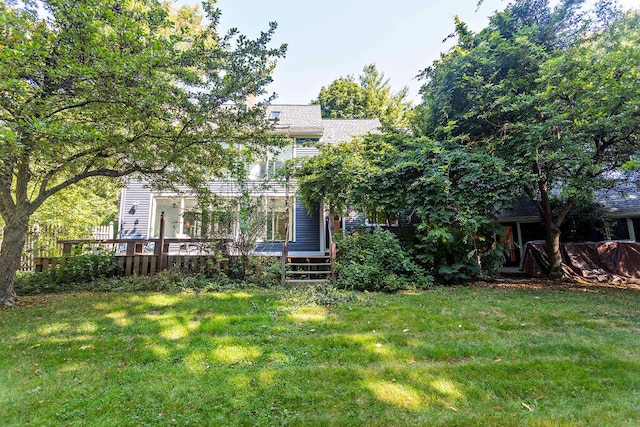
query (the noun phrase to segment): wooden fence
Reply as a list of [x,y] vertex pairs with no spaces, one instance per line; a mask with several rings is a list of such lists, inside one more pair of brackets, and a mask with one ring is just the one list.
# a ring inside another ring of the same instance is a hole
[[[45,258],[54,258],[62,255],[62,245],[58,244],[60,239],[69,238],[67,230],[64,226],[54,223],[46,223],[40,224],[36,222],[28,229],[21,258],[20,271],[33,271],[35,266],[35,260]],[[88,235],[92,236],[95,240],[110,239],[114,237],[114,224],[112,221],[109,225],[92,227],[94,228],[88,231]],[[0,227],[0,245],[3,238],[3,229]]]
[[197,239],[178,238],[156,239],[124,239],[84,240],[58,240],[58,245],[62,247],[61,256],[34,257],[35,271],[40,272],[58,265],[66,261],[72,254],[93,253],[114,253],[117,262],[121,268],[112,274],[117,275],[147,275],[167,269],[178,268],[188,273],[207,272],[213,269],[227,269],[227,264],[220,263],[220,258],[229,259],[228,244],[232,239],[224,237],[212,239]]
[[111,222],[107,225],[103,226],[94,226],[92,233],[92,238],[98,240],[111,239],[115,237],[114,228],[114,224],[115,223]]
[[178,268],[188,273],[205,272],[215,269],[228,269],[228,263],[221,265],[220,258],[229,259],[228,243],[233,240],[228,236],[210,239],[186,238],[164,238],[164,211],[161,216],[160,239],[113,239],[113,223],[104,227],[96,227],[93,231],[94,239],[72,240],[61,240],[62,229],[51,230],[47,227],[47,233],[42,233],[43,229],[36,224],[29,232],[23,258],[22,270],[33,270],[41,272],[65,262],[70,256],[91,253],[113,253],[121,268],[113,272],[113,275],[147,275],[167,269]]
[[[34,259],[40,257],[53,257],[62,255],[61,249],[57,242],[61,238],[66,237],[67,230],[59,224],[41,224],[36,223],[30,227],[27,233],[21,259],[20,271],[32,271],[34,268]],[[0,228],[0,244],[2,241],[2,231]]]
[[[116,255],[115,258],[120,267],[119,269],[113,271],[111,275],[116,276],[150,275],[163,270],[177,268],[186,273],[201,273],[205,274],[215,270],[227,271],[229,263],[228,259],[221,261],[219,256],[213,255],[191,255],[173,254],[155,255],[136,254],[132,255]],[[66,257],[36,257],[34,260],[35,271],[40,272],[57,266],[65,261]]]

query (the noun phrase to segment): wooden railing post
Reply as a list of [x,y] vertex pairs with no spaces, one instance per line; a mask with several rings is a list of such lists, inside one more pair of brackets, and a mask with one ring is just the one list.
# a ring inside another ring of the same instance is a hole
[[154,248],[154,252],[158,253],[157,270],[161,272],[164,268],[164,245],[165,223],[165,214],[163,210],[161,213],[160,220],[159,239],[157,243],[157,247]]
[[135,240],[133,240],[131,241],[126,243],[126,255],[129,256],[133,256],[135,253]]
[[71,253],[73,244],[68,242],[64,242],[66,243],[63,243],[63,251],[62,251],[64,255],[70,255]]

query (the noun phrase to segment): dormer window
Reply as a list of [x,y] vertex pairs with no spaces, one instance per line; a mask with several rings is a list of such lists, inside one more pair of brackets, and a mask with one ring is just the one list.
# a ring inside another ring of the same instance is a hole
[[276,120],[280,118],[281,112],[279,111],[271,111],[268,118],[270,120]]

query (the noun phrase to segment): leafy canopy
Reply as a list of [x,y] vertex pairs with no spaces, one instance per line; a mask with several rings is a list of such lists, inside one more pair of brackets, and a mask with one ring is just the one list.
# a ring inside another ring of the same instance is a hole
[[23,2],[0,0],[0,195],[0,216],[5,222],[0,258],[0,306],[12,304],[16,299],[13,284],[29,219],[48,199],[72,186],[97,177],[117,178],[137,174],[147,175],[162,185],[184,183],[195,189],[202,188],[208,179],[227,175],[238,162],[238,157],[273,144],[262,108],[239,108],[249,94],[263,96],[276,60],[284,55],[286,46],[269,48],[275,22],[254,41],[240,34],[235,28],[222,35],[217,30],[220,14],[211,1],[202,3],[208,20],[206,24],[190,8],[173,15],[157,0],[94,1],[30,0]]
[[27,2],[20,6],[0,2],[0,14],[4,23],[0,38],[0,134],[3,142],[0,148],[0,213],[6,219],[17,209],[31,213],[54,193],[92,176],[125,176],[133,173],[160,174],[171,180],[193,184],[223,172],[237,152],[235,146],[221,141],[241,143],[247,146],[265,144],[267,124],[262,123],[259,109],[247,111],[230,107],[230,103],[242,103],[248,93],[262,94],[276,59],[284,54],[284,47],[267,48],[275,23],[256,40],[250,40],[234,31],[220,36],[216,28],[221,13],[209,3],[204,4],[210,23],[206,26],[192,26],[190,32],[174,26],[165,7],[153,0],[93,3],[53,1]]
[[457,44],[421,74],[426,81],[422,89],[423,98],[414,126],[414,132],[442,140],[448,139],[464,150],[481,152],[502,160],[519,178],[518,189],[534,203],[540,213],[547,237],[547,251],[554,258],[552,275],[560,272],[559,248],[560,226],[575,204],[589,202],[595,191],[612,187],[630,178],[625,170],[634,166],[638,153],[639,89],[640,49],[637,12],[622,14],[605,2],[599,2],[593,11],[584,11],[582,1],[565,0],[552,9],[546,0],[517,0],[491,18],[489,26],[475,35],[460,21],[456,22]]
[[496,210],[499,205],[509,203],[512,199],[511,185],[516,179],[503,161],[487,154],[466,151],[450,144],[440,143],[424,137],[418,138],[397,133],[369,136],[346,143],[321,147],[319,156],[304,159],[296,172],[299,198],[310,208],[323,202],[345,215],[353,210],[365,213],[374,212],[382,217],[400,220],[400,234],[413,249],[416,259],[438,280],[448,282],[477,276],[480,272],[477,260],[479,256],[485,257],[500,249],[494,245],[493,237],[501,231],[496,222]]
[[321,106],[322,118],[378,118],[385,129],[395,129],[408,126],[408,120],[411,114],[411,104],[407,100],[408,88],[406,87],[395,93],[391,91],[389,79],[385,79],[384,73],[380,72],[374,64],[365,66],[357,81],[352,75],[336,79],[327,87],[322,87],[317,99],[311,102]]

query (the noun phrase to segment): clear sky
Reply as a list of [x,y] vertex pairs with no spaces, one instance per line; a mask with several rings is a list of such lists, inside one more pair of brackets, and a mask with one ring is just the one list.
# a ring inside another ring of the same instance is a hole
[[[288,44],[287,57],[280,60],[273,75],[274,83],[267,89],[279,95],[274,103],[305,104],[316,98],[322,86],[327,86],[336,78],[350,74],[357,76],[365,65],[373,63],[389,78],[394,92],[408,85],[410,98],[417,103],[420,83],[415,77],[452,44],[442,42],[454,29],[454,16],[457,15],[476,32],[487,26],[489,16],[509,3],[501,0],[486,0],[477,8],[477,0],[325,0],[318,1],[292,0],[218,0],[217,6],[222,10],[221,29],[236,27],[244,34],[254,37],[267,28],[270,21],[275,21],[279,24],[274,39],[274,46],[284,43]],[[640,6],[640,0],[618,1],[626,8]],[[197,4],[199,0],[178,0],[177,4]]]

